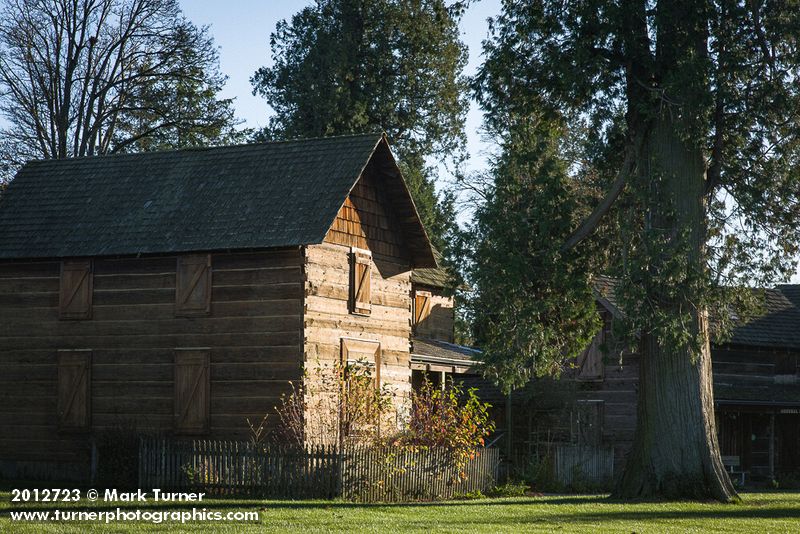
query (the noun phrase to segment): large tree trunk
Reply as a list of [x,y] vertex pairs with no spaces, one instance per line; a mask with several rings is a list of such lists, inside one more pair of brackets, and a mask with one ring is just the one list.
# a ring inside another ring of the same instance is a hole
[[[679,284],[705,272],[704,258],[705,234],[703,193],[705,168],[701,150],[688,145],[679,138],[677,125],[667,116],[655,121],[639,159],[640,175],[636,186],[647,207],[644,231],[658,236],[654,243],[664,243],[656,253],[647,255],[647,278],[655,281],[646,289],[651,303],[667,316],[687,316],[689,324],[682,325],[697,338],[697,343],[678,343],[668,346],[646,329],[640,333],[640,378],[636,434],[623,474],[612,496],[627,499],[655,497],[730,500],[736,499],[736,493],[722,464],[715,426],[712,375],[707,312],[685,292],[666,291],[664,284]],[[674,278],[675,254],[685,260],[684,280]],[[667,262],[671,264],[672,275],[668,280],[664,275]]]

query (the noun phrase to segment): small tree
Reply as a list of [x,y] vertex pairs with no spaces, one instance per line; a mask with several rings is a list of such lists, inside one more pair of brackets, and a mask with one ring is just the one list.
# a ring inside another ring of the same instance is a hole
[[474,388],[465,389],[461,382],[448,384],[444,389],[434,386],[426,376],[421,388],[412,394],[412,413],[406,430],[395,440],[395,444],[446,448],[453,453],[454,462],[462,479],[467,477],[464,469],[468,461],[476,456],[476,449],[484,446],[486,437],[494,431],[495,423],[490,419],[488,411],[491,405],[480,400]]
[[345,364],[335,360],[332,365],[318,364],[304,371],[302,382],[290,382],[292,390],[288,395],[282,396],[280,405],[275,408],[280,421],[279,430],[282,439],[297,446],[366,443],[374,443],[380,438],[382,426],[386,424],[392,410],[394,394],[389,387],[376,385],[371,366],[362,360]]

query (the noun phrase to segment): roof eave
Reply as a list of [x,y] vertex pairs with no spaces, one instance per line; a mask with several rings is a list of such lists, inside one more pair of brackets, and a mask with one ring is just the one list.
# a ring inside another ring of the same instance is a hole
[[412,268],[437,268],[439,267],[433,247],[413,198],[392,151],[385,133],[383,133],[380,141],[376,146],[372,156],[374,157],[375,152],[382,146],[385,148],[390,164],[388,169],[384,168],[390,176],[395,172],[406,198],[410,204],[416,224],[417,230],[419,233],[418,237],[423,243],[419,246],[410,246],[412,253]]

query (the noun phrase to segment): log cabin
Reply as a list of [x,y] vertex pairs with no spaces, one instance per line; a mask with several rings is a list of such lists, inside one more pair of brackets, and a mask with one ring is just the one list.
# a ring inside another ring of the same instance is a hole
[[[735,481],[746,484],[767,482],[784,477],[796,477],[800,472],[800,285],[781,285],[773,289],[766,289],[763,312],[751,321],[736,327],[728,341],[711,347],[716,426],[723,462]],[[603,329],[560,380],[541,379],[532,382],[526,390],[515,395],[515,415],[509,424],[514,428],[512,448],[516,457],[534,457],[546,454],[561,444],[577,444],[613,455],[613,476],[622,471],[635,432],[639,373],[639,353],[622,350],[613,338],[613,322],[623,316],[615,298],[615,280],[607,277],[596,277],[595,288],[598,311],[603,321]]]
[[411,389],[412,269],[437,267],[431,245],[384,135],[371,134],[201,149],[30,162],[21,169],[0,200],[0,476],[86,480],[92,465],[92,441],[102,431],[122,425],[169,435],[235,439],[248,437],[246,418],[260,420],[300,376],[303,364],[364,357],[374,365],[382,383],[394,388],[401,410]]
[[[475,371],[482,355],[479,350],[448,343],[449,339],[414,338],[412,354],[413,384],[417,388],[425,374],[435,384],[444,384],[446,380],[460,380],[467,386],[476,388],[480,397],[492,404],[491,412],[498,428],[489,442],[501,446],[505,457],[522,469],[532,460],[553,454],[557,447],[590,449],[589,458],[595,458],[601,453],[611,455],[612,477],[622,471],[635,432],[638,388],[639,354],[624,350],[613,340],[613,322],[623,317],[614,294],[616,281],[607,277],[596,277],[594,287],[598,311],[604,326],[589,347],[572,362],[567,362],[561,379],[533,379],[526,387],[506,395]],[[800,285],[782,285],[765,291],[764,311],[752,320],[735,328],[727,343],[712,344],[712,360],[716,424],[723,461],[734,480],[745,484],[767,482],[788,476],[796,479],[800,474]],[[440,268],[429,276],[424,268],[411,277],[427,281],[422,291],[446,287],[445,274]],[[453,308],[451,299],[443,301],[443,308]]]

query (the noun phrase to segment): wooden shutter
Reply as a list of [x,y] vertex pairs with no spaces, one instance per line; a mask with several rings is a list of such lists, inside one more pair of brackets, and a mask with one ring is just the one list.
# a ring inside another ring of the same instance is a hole
[[376,387],[380,387],[381,383],[381,347],[380,342],[349,338],[341,338],[341,356],[343,366],[360,362],[373,368],[373,375]]
[[365,250],[353,248],[351,255],[351,289],[350,293],[351,297],[351,312],[355,314],[368,315],[372,312],[370,303],[371,297],[371,253]]
[[414,326],[418,325],[430,316],[431,309],[431,293],[427,291],[415,291],[414,308]]
[[88,350],[60,350],[58,354],[57,408],[59,429],[70,431],[89,430],[91,421],[91,358],[92,352]]
[[184,433],[203,433],[208,431],[209,425],[210,401],[210,349],[176,349],[175,354],[174,383],[174,405],[175,427],[176,431]]
[[67,260],[61,262],[61,268],[59,302],[59,318],[67,320],[91,319],[92,305],[92,295],[93,281],[91,260]]
[[604,368],[603,353],[601,347],[605,341],[605,328],[596,335],[592,342],[577,359],[577,366],[579,367],[577,379],[581,381],[602,381],[604,377]]
[[179,256],[177,264],[176,291],[176,305],[175,312],[176,316],[192,317],[197,316],[204,316],[210,314],[211,294],[211,254],[206,254]]

